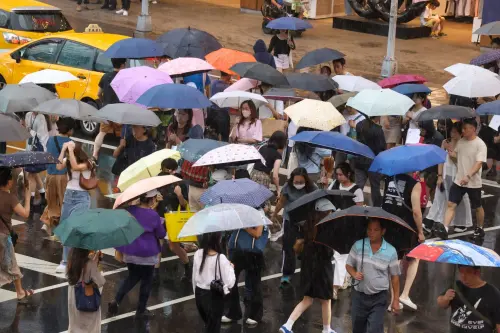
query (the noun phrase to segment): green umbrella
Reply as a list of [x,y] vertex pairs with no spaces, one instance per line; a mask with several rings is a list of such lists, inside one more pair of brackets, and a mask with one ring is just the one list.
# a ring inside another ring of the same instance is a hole
[[122,246],[130,244],[144,232],[143,228],[133,216],[125,210],[97,209],[92,209],[73,214],[62,222],[54,231],[55,235],[59,237],[64,246],[93,250],[97,250]]

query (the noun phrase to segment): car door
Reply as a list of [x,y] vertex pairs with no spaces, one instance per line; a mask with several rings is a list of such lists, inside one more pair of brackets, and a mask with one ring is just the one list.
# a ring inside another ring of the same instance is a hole
[[49,67],[52,69],[70,72],[79,79],[78,80],[66,82],[58,84],[56,88],[60,98],[72,98],[80,100],[86,91],[90,78],[91,71],[93,67],[96,52],[95,48],[90,46],[73,41],[67,40],[62,47],[55,63]]

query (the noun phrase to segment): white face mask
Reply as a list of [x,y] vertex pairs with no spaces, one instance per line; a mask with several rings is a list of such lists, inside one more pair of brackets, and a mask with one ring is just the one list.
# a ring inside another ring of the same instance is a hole
[[305,184],[294,184],[294,187],[298,190],[300,190],[304,188],[305,186]]
[[245,118],[249,118],[251,114],[251,111],[245,110],[242,111],[242,116]]

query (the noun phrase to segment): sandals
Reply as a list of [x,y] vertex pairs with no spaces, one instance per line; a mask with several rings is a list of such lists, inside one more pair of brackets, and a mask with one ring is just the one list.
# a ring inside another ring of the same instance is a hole
[[25,296],[23,298],[19,298],[17,299],[18,303],[23,304],[27,304],[29,301],[32,295],[34,295],[34,291],[30,289],[26,290],[27,289],[23,289]]

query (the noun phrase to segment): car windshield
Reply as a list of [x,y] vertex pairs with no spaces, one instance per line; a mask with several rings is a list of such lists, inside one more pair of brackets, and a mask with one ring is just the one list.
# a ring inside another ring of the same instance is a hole
[[36,32],[58,32],[67,31],[72,29],[69,23],[61,12],[55,11],[54,12],[48,11],[31,11],[27,12],[14,12],[11,17],[11,29],[14,30]]

